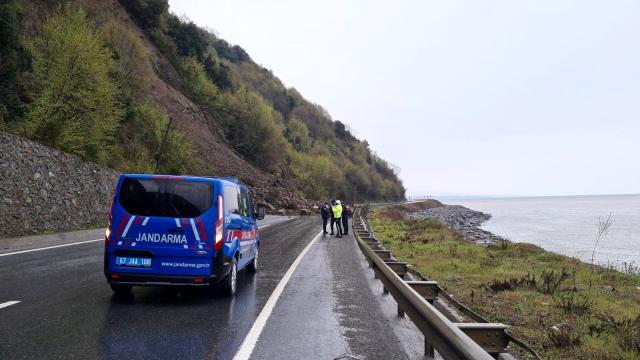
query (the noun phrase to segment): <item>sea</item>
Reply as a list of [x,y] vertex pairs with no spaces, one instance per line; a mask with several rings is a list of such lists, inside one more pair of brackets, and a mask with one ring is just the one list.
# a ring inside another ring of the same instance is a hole
[[600,265],[622,268],[631,265],[640,266],[640,195],[599,195],[594,196],[525,197],[474,199],[441,199],[444,203],[461,205],[474,210],[491,214],[491,219],[482,224],[482,228],[515,242],[531,243],[553,252],[578,258],[586,262],[590,262],[598,234],[598,222],[611,216],[611,224],[608,233],[599,240],[593,262]]

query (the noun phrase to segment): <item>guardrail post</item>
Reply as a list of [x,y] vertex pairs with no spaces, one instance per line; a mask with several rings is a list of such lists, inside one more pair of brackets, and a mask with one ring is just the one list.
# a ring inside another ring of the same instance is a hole
[[383,260],[391,260],[391,254],[389,250],[373,250],[374,253]]
[[399,262],[391,260],[388,260],[384,261],[386,265],[390,267],[400,278],[404,279],[405,276],[407,272],[407,264],[404,262]]
[[429,359],[433,359],[435,355],[435,351],[433,346],[429,340],[425,336],[425,357]]
[[491,354],[496,354],[504,352],[509,343],[509,339],[506,332],[509,326],[499,323],[453,323],[456,326],[477,343],[486,351]]
[[435,301],[438,297],[439,290],[437,281],[406,281],[406,283],[414,289],[419,294],[426,300],[433,305],[434,299]]

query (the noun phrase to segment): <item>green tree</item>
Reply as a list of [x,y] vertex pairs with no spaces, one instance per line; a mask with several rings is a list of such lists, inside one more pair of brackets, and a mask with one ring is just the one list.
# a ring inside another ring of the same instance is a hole
[[287,170],[289,177],[293,179],[294,184],[301,190],[306,197],[314,199],[324,199],[341,196],[346,192],[344,190],[345,180],[343,172],[333,163],[331,158],[326,156],[312,156],[305,153],[294,151],[289,151],[289,162]]
[[182,58],[180,73],[182,77],[182,82],[188,90],[193,100],[201,105],[206,105],[211,110],[215,108],[218,104],[217,100],[219,92],[217,88],[209,79],[203,65],[197,61],[197,59],[192,57]]
[[134,33],[121,23],[115,21],[111,21],[103,27],[102,32],[107,43],[112,50],[115,62],[116,78],[119,88],[120,96],[123,100],[128,101],[132,98],[144,99],[147,95],[151,76],[153,72],[147,50],[142,42]]
[[293,146],[296,151],[301,151],[306,152],[310,150],[312,143],[309,133],[308,129],[305,124],[296,118],[291,118],[288,122],[286,129],[285,134],[289,143]]
[[204,56],[207,49],[207,41],[204,30],[201,29],[191,21],[183,21],[175,15],[169,14],[167,25],[167,33],[174,41],[176,45],[177,55],[185,57],[193,56],[200,62],[204,61]]
[[75,9],[68,5],[58,9],[44,24],[41,34],[28,43],[33,59],[33,75],[36,82],[35,100],[30,106],[27,116],[27,128],[31,136],[41,142],[58,148],[64,151],[94,160],[104,160],[112,144],[113,132],[117,125],[122,113],[120,104],[116,100],[116,83],[108,76],[114,65],[109,51],[90,20],[82,9]]
[[0,2],[0,16],[3,20],[0,24],[0,63],[0,126],[8,124],[14,125],[18,120],[22,118],[24,109],[22,82],[21,74],[29,67],[29,58],[20,40],[22,19],[24,15],[23,10],[15,0],[4,0]]
[[284,137],[281,116],[258,95],[244,88],[233,94],[226,94],[224,106],[217,113],[224,128],[226,137],[236,150],[248,159],[264,169],[273,172],[280,168],[286,156],[287,143]]
[[117,140],[120,145],[118,151],[117,166],[128,172],[134,172],[151,173],[156,172],[156,163],[160,164],[157,172],[169,174],[183,174],[191,171],[194,167],[193,152],[193,146],[184,133],[177,130],[175,124],[169,125],[169,118],[165,112],[149,104],[134,103],[130,108],[117,133]]
[[209,53],[206,58],[203,65],[210,79],[216,84],[219,89],[223,90],[233,90],[234,88],[233,80],[232,80],[229,67],[215,58],[213,54]]
[[118,0],[128,11],[130,13],[141,28],[146,30],[158,28],[164,30],[167,21],[169,5],[167,0]]

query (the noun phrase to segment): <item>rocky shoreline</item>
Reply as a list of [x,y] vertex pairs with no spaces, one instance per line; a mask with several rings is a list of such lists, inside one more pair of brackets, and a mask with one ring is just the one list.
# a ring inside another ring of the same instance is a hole
[[491,218],[492,215],[469,209],[463,206],[457,205],[443,205],[443,206],[422,210],[409,214],[410,219],[433,219],[438,221],[450,228],[458,232],[467,239],[483,245],[491,245],[504,239],[490,232],[480,228],[481,224]]

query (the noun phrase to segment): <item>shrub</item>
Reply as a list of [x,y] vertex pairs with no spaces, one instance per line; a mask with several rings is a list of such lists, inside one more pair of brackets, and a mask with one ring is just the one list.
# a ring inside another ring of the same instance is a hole
[[534,274],[528,273],[527,275],[520,277],[511,277],[503,279],[495,279],[490,282],[487,286],[491,290],[496,292],[508,290],[514,290],[518,288],[536,288],[536,279]]
[[565,271],[563,268],[559,274],[553,269],[546,269],[541,272],[540,277],[541,287],[538,289],[545,294],[553,294],[560,285],[563,282],[570,277],[570,274]]
[[597,317],[606,324],[612,330],[620,336],[620,346],[626,351],[631,351],[640,352],[640,313],[635,318],[631,317],[618,318],[610,314],[601,314]]
[[547,334],[548,338],[553,346],[558,348],[571,347],[576,346],[581,344],[581,335],[578,329],[574,326],[565,323],[561,323],[553,326],[547,330]]
[[565,291],[558,294],[554,295],[554,301],[557,307],[561,308],[567,313],[582,314],[587,313],[591,311],[593,305],[593,301],[592,297],[587,294],[581,293],[571,290]]

